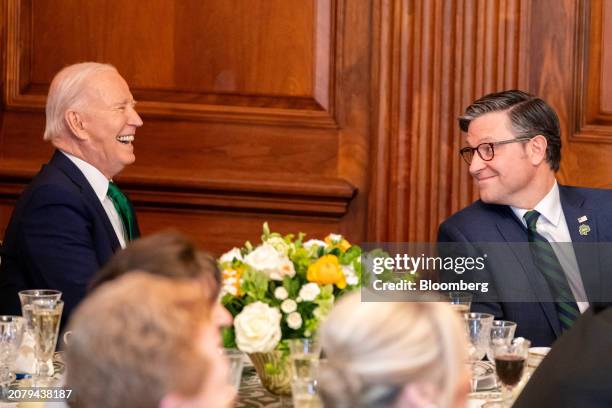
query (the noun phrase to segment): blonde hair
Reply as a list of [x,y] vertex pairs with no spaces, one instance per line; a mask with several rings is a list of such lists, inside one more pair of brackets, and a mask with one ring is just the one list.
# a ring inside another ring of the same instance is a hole
[[405,385],[413,383],[428,382],[438,388],[436,406],[447,407],[452,406],[466,357],[466,346],[457,314],[447,304],[436,302],[410,302],[398,303],[384,302],[360,303],[360,295],[356,293],[343,298],[331,312],[321,331],[321,341],[328,363],[323,366],[321,374],[321,391],[326,406],[341,407],[387,407],[395,404]]
[[67,368],[67,385],[74,390],[76,401],[70,403],[72,407],[118,408],[123,407],[148,407],[157,406],[164,396],[172,391],[188,397],[198,393],[208,374],[209,363],[197,343],[205,326],[209,322],[210,304],[201,284],[192,279],[156,276],[149,273],[135,271],[103,285],[85,299],[75,312],[70,322],[69,329],[72,333],[66,352]]
[[59,135],[68,134],[69,130],[65,122],[64,116],[66,111],[72,108],[82,107],[84,101],[85,91],[87,87],[89,79],[94,75],[101,72],[110,71],[118,72],[113,65],[94,62],[84,62],[67,66],[57,73],[51,83],[47,98],[46,109],[46,124],[43,139],[48,141]]

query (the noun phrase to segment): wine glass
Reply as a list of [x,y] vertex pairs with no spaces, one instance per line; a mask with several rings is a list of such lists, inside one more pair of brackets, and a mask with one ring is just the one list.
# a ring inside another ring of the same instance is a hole
[[47,300],[56,302],[60,300],[62,294],[63,293],[57,290],[45,289],[32,289],[28,290],[23,290],[18,293],[22,309],[22,314],[25,319],[26,325],[25,331],[29,335],[33,337],[34,325],[32,313],[34,307],[32,303],[36,300]]
[[24,319],[19,316],[0,316],[0,384],[7,385],[11,383],[14,379],[14,366],[18,351],[21,344],[24,327]]
[[493,347],[493,353],[497,375],[503,386],[502,399],[507,406],[511,406],[513,401],[512,390],[520,381],[522,377],[528,355],[530,345],[530,341],[520,337],[513,340],[508,344],[498,344]]
[[469,313],[473,297],[472,293],[466,292],[462,292],[454,291],[448,293],[449,302],[452,309],[459,313],[460,316],[463,316],[463,313]]
[[290,353],[290,358],[292,369],[292,374],[294,379],[309,379],[314,378],[321,351],[321,345],[317,338],[303,338],[301,339],[292,339],[288,341]]
[[487,357],[489,361],[494,362],[493,349],[496,345],[506,344],[510,344],[514,336],[516,329],[517,325],[515,322],[504,320],[493,320],[491,328],[490,343],[489,347],[487,351]]
[[468,343],[468,357],[472,371],[471,384],[472,391],[476,391],[477,385],[479,379],[475,371],[475,364],[482,359],[485,355],[489,346],[491,328],[494,317],[492,314],[482,313],[464,313],[464,319],[469,342]]
[[38,299],[33,302],[32,316],[35,342],[35,354],[37,362],[36,379],[38,383],[44,383],[48,380],[50,375],[48,362],[52,359],[56,347],[60,324],[61,317],[64,303],[61,300],[55,301],[48,299]]

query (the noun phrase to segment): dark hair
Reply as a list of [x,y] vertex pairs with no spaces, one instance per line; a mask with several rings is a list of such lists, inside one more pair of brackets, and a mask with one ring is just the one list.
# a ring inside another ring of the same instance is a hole
[[215,300],[219,293],[221,279],[215,258],[205,252],[198,250],[194,243],[180,233],[173,231],[165,231],[129,243],[126,248],[113,255],[106,265],[96,273],[89,285],[90,292],[106,282],[135,270],[145,271],[155,275],[180,278],[191,278],[204,280],[205,285],[211,290],[211,300]]
[[508,90],[486,95],[477,100],[467,107],[464,114],[458,117],[459,126],[462,131],[467,132],[471,121],[487,113],[503,111],[507,111],[513,129],[517,137],[543,135],[547,141],[546,159],[553,171],[558,171],[561,158],[561,143],[559,119],[555,112],[544,100],[519,90]]

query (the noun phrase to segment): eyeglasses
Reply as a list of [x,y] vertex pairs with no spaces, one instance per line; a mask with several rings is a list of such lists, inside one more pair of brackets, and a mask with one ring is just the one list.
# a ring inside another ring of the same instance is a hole
[[524,142],[530,140],[534,136],[524,136],[516,138],[502,141],[494,142],[486,142],[480,144],[474,148],[470,147],[466,147],[462,148],[459,152],[462,157],[468,165],[470,165],[474,156],[474,152],[477,152],[480,157],[483,161],[489,161],[493,160],[494,156],[494,146],[507,144],[519,142]]

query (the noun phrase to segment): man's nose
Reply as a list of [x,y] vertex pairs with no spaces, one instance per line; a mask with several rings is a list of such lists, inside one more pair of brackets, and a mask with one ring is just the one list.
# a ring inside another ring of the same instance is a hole
[[132,108],[132,111],[129,117],[129,122],[128,120],[129,125],[137,127],[141,127],[143,124],[143,122],[141,118],[135,109]]
[[480,172],[486,165],[486,162],[479,156],[477,152],[474,152],[471,163],[470,162],[469,171],[472,176],[473,176]]

